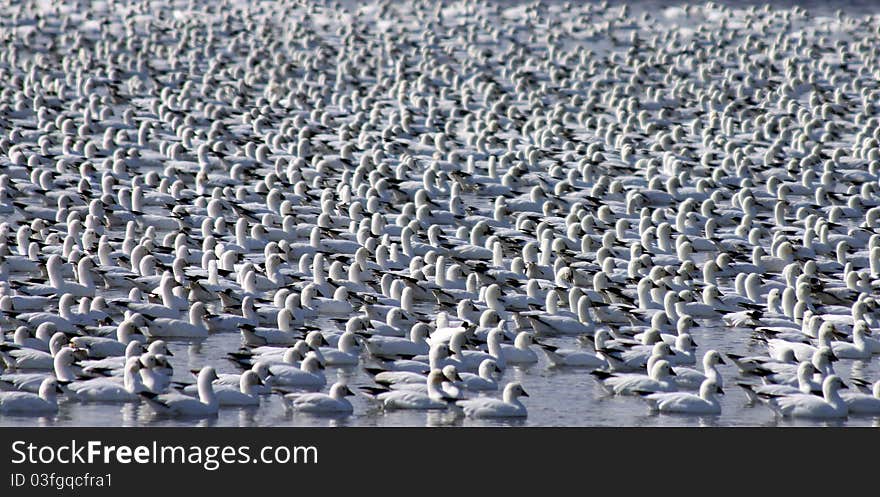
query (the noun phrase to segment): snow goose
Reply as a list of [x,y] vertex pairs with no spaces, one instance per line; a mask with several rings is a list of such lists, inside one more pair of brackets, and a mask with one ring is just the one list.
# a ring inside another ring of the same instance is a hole
[[[480,364],[484,359],[493,358],[491,352],[480,351],[476,350],[465,350],[465,345],[470,342],[468,332],[460,329],[452,333],[448,343],[448,347],[450,352],[450,357],[447,362],[451,362],[462,371],[476,372]],[[492,339],[493,345],[492,349],[496,350],[500,348],[495,345],[500,342],[500,335],[493,334]],[[414,360],[425,360],[424,356],[416,356]]]
[[54,375],[59,382],[71,382],[78,379],[78,366],[75,365],[76,361],[86,358],[86,350],[67,347],[63,347],[58,352],[53,359],[52,373],[47,372],[31,373],[5,373],[0,376],[0,380],[4,385],[10,385],[16,389],[32,392],[37,392],[40,384],[45,377]]
[[76,301],[76,297],[71,294],[64,294],[60,296],[58,303],[58,312],[39,312],[20,314],[15,318],[19,321],[27,322],[29,326],[34,327],[46,322],[52,323],[58,331],[73,333],[78,333],[81,326],[94,323],[87,323],[77,320],[75,315],[71,311],[71,307],[75,305]]
[[209,314],[205,306],[202,302],[195,302],[189,310],[189,321],[179,320],[181,319],[158,318],[142,317],[146,321],[146,325],[144,333],[150,337],[173,338],[203,338],[208,336],[209,330],[206,318]]
[[[237,331],[240,326],[248,326],[257,327],[260,321],[260,317],[257,313],[253,296],[247,295],[243,297],[240,309],[242,314],[226,313],[225,312],[212,315],[208,321],[208,326],[210,330],[214,332]],[[293,318],[289,310],[285,309],[281,309],[278,314],[283,312],[287,314],[286,319],[291,322]],[[276,314],[276,321],[281,320]]]
[[490,397],[480,397],[472,399],[458,401],[455,405],[459,406],[467,417],[476,418],[494,418],[527,417],[527,410],[518,397],[528,397],[529,395],[523,388],[519,382],[511,382],[506,385],[503,391],[502,399],[498,399]]
[[835,356],[841,359],[858,359],[865,360],[871,358],[873,351],[870,346],[866,341],[866,335],[867,327],[863,321],[859,321],[852,331],[852,342],[834,341],[830,343],[832,350]]
[[138,357],[130,357],[125,364],[122,382],[115,378],[97,378],[81,381],[75,381],[66,385],[69,395],[79,401],[96,402],[136,402],[140,400],[139,393],[146,390],[138,373],[142,366]]
[[[272,376],[270,372],[270,363],[262,359],[254,362],[249,371],[255,373],[260,380],[260,382],[249,381],[249,390],[258,394],[267,394],[271,392],[271,388]],[[242,383],[242,374],[234,373],[220,373],[217,380],[214,382],[216,389],[232,387],[240,387]],[[184,393],[188,394],[192,394],[196,392],[193,386],[189,385],[184,388]]]
[[667,360],[658,360],[654,364],[648,375],[643,374],[629,373],[618,374],[599,370],[592,371],[591,374],[598,379],[601,385],[610,392],[620,395],[632,395],[642,392],[670,392],[678,390],[672,378],[675,374]]
[[55,326],[51,323],[44,323],[37,327],[36,331],[32,336],[27,326],[18,326],[13,333],[13,342],[15,346],[37,350],[44,352],[49,352],[49,343],[55,331]]
[[37,394],[20,391],[10,391],[0,392],[0,412],[22,414],[37,415],[54,413],[58,410],[57,401],[57,394],[63,392],[54,377],[47,377],[40,382]]
[[349,414],[353,412],[353,407],[350,401],[345,397],[355,395],[344,383],[338,382],[332,385],[328,394],[319,392],[305,393],[287,393],[282,396],[286,406],[296,411],[313,414]]
[[198,399],[175,392],[160,395],[152,392],[140,392],[139,395],[143,397],[156,413],[165,416],[198,417],[216,416],[219,408],[219,402],[214,390],[212,382],[218,378],[213,366],[205,366],[200,371],[198,377]]
[[70,339],[70,343],[78,347],[87,349],[90,358],[97,359],[124,355],[128,344],[133,341],[141,342],[145,342],[146,338],[141,334],[133,322],[126,320],[120,323],[117,327],[116,338],[87,336],[77,336]]
[[839,388],[846,388],[841,379],[835,375],[829,375],[823,382],[822,389],[823,397],[802,393],[778,396],[774,395],[759,395],[767,400],[767,405],[782,417],[790,417],[820,419],[834,419],[845,418],[848,414],[848,405],[840,395]]
[[[231,407],[237,407],[256,406],[260,404],[260,400],[259,395],[266,392],[259,387],[266,387],[258,372],[254,370],[248,370],[239,375],[239,381],[238,385],[232,385],[221,383],[221,377],[213,381],[213,389],[220,407],[228,406]],[[199,390],[198,385],[191,385],[181,389],[185,395],[199,394]]]
[[323,315],[337,315],[335,316],[350,314],[355,310],[349,299],[349,292],[347,288],[343,286],[337,287],[333,294],[333,298],[327,298],[317,297],[314,285],[310,283],[304,287],[301,293],[301,299],[302,305],[305,310],[314,312]]
[[722,388],[716,385],[714,379],[706,378],[700,386],[699,396],[689,392],[667,392],[651,393],[643,396],[649,403],[651,410],[663,413],[696,414],[694,415],[721,414],[721,406],[716,394],[723,393]]
[[139,359],[142,365],[138,372],[145,387],[149,391],[155,393],[160,393],[166,391],[171,383],[171,372],[166,361],[156,354],[148,352],[148,353],[141,355]]
[[[589,313],[590,305],[589,297],[581,294],[577,303],[577,317],[556,313],[555,305],[547,305],[547,313],[523,313],[529,320],[536,333],[540,335],[578,335],[591,334],[595,332],[595,326]],[[555,291],[551,290],[547,297],[548,301],[556,298]]]
[[[288,347],[263,346],[250,349],[240,349],[237,352],[227,353],[227,357],[241,366],[246,367],[254,366],[257,362],[263,362],[267,364],[283,364],[298,365],[299,363],[311,349],[305,340],[298,340],[293,346]],[[234,384],[237,384],[238,380],[236,376]],[[224,374],[219,374],[223,378]],[[261,376],[265,380],[265,376]]]
[[297,340],[301,338],[301,335],[293,330],[292,322],[293,318],[292,313],[286,309],[281,309],[277,315],[277,328],[265,328],[257,327],[251,323],[240,323],[238,328],[241,334],[242,342],[245,346],[256,347],[270,345],[293,345]]
[[357,337],[353,332],[345,331],[339,338],[336,348],[323,347],[319,349],[325,364],[329,366],[344,366],[357,365],[359,361],[359,350]]
[[457,399],[448,396],[441,388],[445,378],[442,370],[436,369],[429,373],[426,380],[427,386],[427,392],[408,390],[388,390],[364,387],[360,389],[379,401],[382,407],[387,410],[403,409],[410,410],[426,410],[445,409],[454,403]]
[[[117,371],[123,371],[126,364],[129,358],[138,358],[149,350],[145,348],[143,343],[134,340],[128,343],[122,356],[113,356],[100,359],[83,360],[80,364],[86,374],[102,374],[118,375]],[[164,347],[164,342],[157,341],[160,345]]]
[[326,378],[321,370],[324,368],[314,351],[309,351],[302,361],[299,368],[291,365],[283,364],[274,364],[270,366],[270,372],[272,376],[272,385],[278,387],[293,387],[314,390],[322,388],[326,383]]
[[[444,394],[450,398],[460,399],[464,397],[460,386],[462,379],[458,372],[457,367],[453,364],[447,364],[441,369],[444,379],[440,387]],[[426,383],[427,375],[425,375],[422,382],[400,382],[389,386],[393,390],[403,390],[427,392],[426,387]]]
[[465,390],[474,392],[498,390],[498,383],[494,377],[495,372],[501,375],[502,371],[493,359],[485,359],[480,364],[478,370],[478,374],[463,372],[459,373],[461,380],[459,383]]
[[721,364],[725,364],[720,354],[715,350],[708,350],[702,360],[703,371],[685,367],[672,367],[675,374],[674,381],[679,388],[688,389],[698,389],[706,379],[712,379],[719,388],[723,388],[723,378],[718,370],[717,366]]
[[[405,337],[407,334],[406,329],[415,325],[414,320],[405,316],[403,308],[391,307],[385,316],[385,322],[369,319],[367,321],[369,330],[372,336],[384,336]],[[369,315],[372,310],[372,306],[367,306],[367,314]]]
[[695,352],[697,345],[689,333],[682,333],[676,338],[675,345],[671,349],[671,355],[667,360],[673,365],[688,365],[696,363],[696,356]]
[[14,346],[0,343],[0,350],[6,363],[6,367],[11,369],[40,370],[51,370],[55,365],[55,357],[70,343],[67,335],[61,332],[56,332],[51,337],[48,344],[48,352],[32,348]]
[[794,385],[790,382],[782,383],[773,383],[762,385],[753,385],[739,381],[738,385],[744,389],[751,403],[755,403],[761,400],[761,395],[788,395],[800,393],[807,394],[821,394],[822,390],[821,382],[817,383],[813,380],[813,375],[816,371],[812,363],[806,361],[799,363]]
[[529,347],[534,344],[534,336],[531,332],[522,331],[516,335],[513,345],[505,344],[501,344],[501,354],[506,364],[529,364],[536,363],[538,359],[536,352]]
[[57,295],[70,294],[77,297],[86,296],[94,297],[96,290],[91,271],[95,266],[91,258],[83,257],[77,264],[77,270],[78,282],[67,281],[63,276],[63,268],[64,262],[59,254],[51,254],[47,260],[46,267],[49,283],[23,286],[21,289],[22,293],[30,295]]
[[870,394],[858,392],[844,392],[840,395],[846,403],[850,414],[876,415],[880,414],[880,379],[874,384]]
[[611,371],[624,372],[631,372],[646,368],[650,362],[662,359],[668,360],[673,354],[672,348],[665,342],[661,341],[657,341],[653,345],[647,346],[636,346],[622,352],[597,345],[597,356],[606,360]]
[[738,354],[728,353],[726,355],[736,366],[741,374],[765,376],[777,372],[782,368],[787,371],[790,371],[792,367],[796,366],[797,361],[793,350],[789,348],[781,351],[778,359],[769,356],[742,356]]
[[372,356],[382,358],[412,357],[428,353],[430,346],[426,340],[428,336],[429,330],[428,325],[424,323],[417,323],[411,328],[409,338],[404,338],[389,336],[373,336],[367,339],[363,342],[365,348]]
[[606,360],[594,354],[587,351],[574,349],[563,349],[547,344],[540,343],[539,346],[547,356],[552,366],[557,367],[585,367],[595,369],[608,366]]
[[30,312],[37,312],[45,309],[51,306],[52,297],[46,296],[16,295],[3,295],[0,299],[0,310],[8,315],[15,315]]
[[833,323],[825,322],[820,327],[817,340],[818,345],[812,345],[807,343],[791,342],[780,339],[773,339],[767,340],[768,351],[773,358],[780,359],[784,350],[789,349],[793,350],[795,357],[798,361],[809,360],[818,347],[823,346],[831,346],[831,336],[835,333]]

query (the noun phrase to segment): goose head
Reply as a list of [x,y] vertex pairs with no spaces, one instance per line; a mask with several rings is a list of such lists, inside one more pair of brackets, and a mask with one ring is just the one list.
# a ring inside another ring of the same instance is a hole
[[519,349],[527,349],[529,346],[534,344],[534,335],[529,332],[523,331],[518,333],[514,341],[515,347]]
[[333,399],[337,400],[341,400],[347,396],[351,396],[356,395],[348,387],[347,385],[341,382],[335,382],[331,388],[329,394]]
[[49,377],[42,381],[38,392],[39,397],[48,402],[55,404],[56,402],[58,393],[63,393],[63,391],[55,378]]
[[316,374],[325,368],[318,357],[313,351],[309,351],[306,355],[301,364],[301,370],[309,373]]
[[529,395],[522,386],[519,382],[511,382],[506,385],[504,389],[503,396],[503,400],[507,403],[513,403],[517,401],[518,397],[528,397]]
[[502,371],[496,362],[492,359],[484,359],[480,364],[478,370],[479,376],[485,379],[491,379],[494,373],[502,373]]
[[446,381],[453,383],[463,381],[459,374],[455,365],[450,364],[445,366],[441,370]]
[[660,360],[655,363],[650,371],[650,377],[655,380],[660,381],[664,380],[669,377],[675,375],[669,362],[665,360]]
[[265,385],[258,373],[252,370],[247,370],[241,374],[239,384],[240,392],[249,395],[254,395],[254,387]]
[[700,390],[700,397],[706,400],[710,400],[714,399],[716,394],[722,394],[725,392],[717,384],[715,380],[711,379],[706,379],[701,383]]

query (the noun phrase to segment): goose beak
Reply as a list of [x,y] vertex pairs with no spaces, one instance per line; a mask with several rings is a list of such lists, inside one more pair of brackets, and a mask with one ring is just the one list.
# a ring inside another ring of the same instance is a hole
[[530,395],[524,390],[525,389],[521,390],[521,395],[525,397],[530,397]]
[[345,395],[348,396],[354,396],[355,394],[352,390],[347,387],[346,387],[345,391]]
[[716,389],[717,394],[723,394],[721,395],[725,394],[725,393],[723,389],[724,388],[718,387]]
[[718,364],[722,365],[726,365],[727,364],[723,359],[723,358],[719,356],[718,359]]

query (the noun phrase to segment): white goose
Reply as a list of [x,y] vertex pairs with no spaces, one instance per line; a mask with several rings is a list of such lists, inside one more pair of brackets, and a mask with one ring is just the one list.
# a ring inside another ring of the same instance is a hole
[[323,388],[326,383],[326,378],[322,371],[324,367],[320,362],[315,352],[311,351],[306,354],[299,368],[291,365],[281,364],[275,364],[270,366],[270,372],[272,375],[272,382],[273,386],[282,387],[293,387],[313,390]]
[[316,289],[314,285],[310,283],[304,287],[301,293],[301,302],[304,310],[314,312],[320,315],[333,315],[337,316],[350,314],[355,310],[352,304],[349,300],[349,292],[347,288],[343,286],[338,287],[334,292],[332,298],[324,298],[316,296]]
[[293,345],[300,338],[300,334],[295,332],[292,325],[293,319],[292,313],[287,309],[281,309],[276,316],[277,328],[259,328],[252,324],[242,323],[238,326],[242,337],[242,343],[247,346],[256,347],[268,345]]
[[[239,407],[252,406],[256,406],[260,404],[260,392],[257,388],[266,386],[258,373],[253,370],[249,370],[242,373],[239,377],[239,384],[234,386],[226,384],[219,384],[220,378],[213,382],[213,387],[219,406]],[[188,395],[199,394],[198,384],[194,390],[192,385],[183,389],[183,392]]]
[[[266,394],[271,393],[271,388],[272,376],[270,370],[270,362],[261,359],[254,362],[249,371],[255,373],[261,381],[255,383],[250,379],[248,390],[260,394]],[[218,373],[218,379],[214,383],[217,390],[232,387],[241,387],[243,374],[231,373]],[[197,389],[192,385],[184,387],[184,393],[191,395],[197,393]],[[295,362],[291,360],[291,365]]]
[[659,360],[654,363],[649,375],[632,373],[617,374],[599,370],[591,372],[600,382],[603,387],[613,393],[620,395],[631,395],[643,393],[662,392],[670,392],[678,390],[673,379],[675,374],[667,360]]
[[5,373],[0,376],[0,381],[4,384],[9,385],[18,390],[33,392],[37,392],[42,382],[46,377],[53,376],[60,382],[71,382],[78,379],[77,372],[74,367],[75,361],[80,360],[85,358],[85,351],[81,349],[76,349],[68,347],[63,347],[58,352],[53,359],[53,373],[46,372],[30,373]]
[[529,364],[536,363],[538,359],[536,352],[529,347],[534,344],[534,334],[522,330],[516,337],[513,345],[505,344],[501,344],[501,354],[507,364]]
[[313,414],[349,414],[353,412],[353,407],[350,401],[344,397],[354,395],[354,393],[343,383],[337,382],[330,389],[329,394],[319,392],[305,393],[288,393],[282,396],[286,405],[295,411]]
[[874,383],[870,394],[858,392],[845,392],[840,395],[846,403],[850,414],[876,415],[880,413],[880,380]]
[[388,336],[373,336],[363,341],[366,350],[373,356],[382,358],[412,357],[428,353],[430,347],[427,341],[429,330],[428,326],[424,323],[418,323],[411,328],[409,338],[404,338]]
[[716,394],[724,392],[711,378],[706,378],[700,386],[699,396],[689,392],[664,392],[648,394],[644,398],[649,402],[651,410],[667,413],[694,414],[696,415],[721,414],[721,406]]
[[70,294],[77,297],[87,296],[94,297],[96,290],[91,271],[95,266],[91,258],[87,257],[81,258],[77,265],[77,274],[79,282],[70,282],[63,278],[63,269],[64,263],[60,255],[52,253],[47,260],[46,267],[49,283],[45,284],[30,285],[22,288],[22,292],[31,295],[57,295]]
[[461,380],[459,383],[465,390],[473,392],[490,391],[498,389],[498,383],[494,377],[495,373],[502,374],[502,370],[493,359],[485,359],[480,364],[478,370],[478,374],[463,372],[459,373]]
[[502,399],[498,399],[489,397],[482,397],[466,400],[459,401],[456,403],[463,411],[467,417],[478,418],[492,418],[527,417],[527,409],[518,398],[523,396],[528,397],[529,395],[523,388],[519,382],[511,382],[505,386]]
[[138,328],[130,320],[124,320],[117,327],[116,338],[88,336],[77,336],[70,339],[70,342],[77,347],[88,349],[90,358],[99,359],[116,356],[124,355],[127,347],[131,341],[145,342],[146,338],[140,334]]
[[362,386],[362,390],[373,396],[385,410],[403,409],[410,410],[426,410],[445,409],[454,403],[457,399],[448,396],[441,388],[445,377],[441,370],[435,369],[430,372],[427,377],[427,392],[407,390],[395,390],[389,391],[382,389],[372,389]]
[[122,382],[117,378],[97,378],[81,381],[75,381],[65,386],[72,397],[80,401],[99,402],[137,402],[141,399],[138,394],[146,390],[138,373],[143,366],[138,357],[130,357],[125,364]]
[[688,389],[699,389],[705,380],[710,379],[714,381],[717,387],[723,388],[723,378],[717,367],[718,365],[725,364],[720,354],[715,350],[709,350],[703,357],[702,364],[703,368],[702,372],[692,368],[682,367],[673,367],[673,371],[675,375],[674,381],[679,388]]
[[6,367],[11,369],[40,370],[51,370],[55,364],[55,356],[69,344],[68,336],[61,332],[55,332],[49,340],[49,351],[47,352],[31,348],[9,347],[0,343],[0,350],[3,354],[3,358],[6,363]]
[[205,306],[202,302],[195,302],[190,309],[188,321],[178,319],[160,318],[151,318],[143,316],[146,321],[145,334],[150,337],[173,338],[203,338],[208,336],[209,330],[206,318],[209,314]]
[[325,364],[331,366],[344,366],[357,365],[359,362],[359,352],[357,336],[353,332],[345,331],[339,338],[336,348],[323,347],[319,349]]
[[780,415],[784,417],[810,418],[817,419],[834,419],[845,418],[848,414],[848,406],[840,394],[839,389],[845,385],[837,375],[829,375],[824,380],[822,389],[823,397],[802,393],[790,395],[776,396],[772,395],[764,396],[767,400],[767,405]]
[[0,392],[0,412],[7,413],[36,415],[56,413],[58,409],[57,398],[57,393],[63,393],[54,377],[46,377],[40,384],[37,394],[19,391],[8,391]]
[[853,329],[852,336],[852,342],[834,341],[830,343],[831,348],[835,356],[841,359],[858,359],[865,360],[870,359],[874,352],[869,344],[866,340],[866,334],[868,331],[867,325],[863,321],[859,321]]
[[585,367],[593,369],[607,367],[608,364],[606,360],[594,354],[584,350],[572,349],[562,349],[548,344],[540,343],[540,347],[546,355],[552,366],[557,367]]
[[175,392],[161,395],[150,392],[140,392],[139,395],[143,397],[156,413],[165,416],[198,417],[216,416],[219,409],[219,402],[214,390],[212,382],[218,378],[214,368],[206,365],[200,372],[198,378],[198,399]]

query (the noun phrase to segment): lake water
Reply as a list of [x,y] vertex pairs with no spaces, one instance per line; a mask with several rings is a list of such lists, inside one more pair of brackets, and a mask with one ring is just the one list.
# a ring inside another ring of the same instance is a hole
[[[763,406],[748,406],[745,394],[736,384],[736,368],[729,364],[721,367],[727,393],[722,398],[722,414],[717,416],[656,415],[650,413],[645,402],[639,397],[609,396],[585,369],[549,369],[546,357],[539,353],[540,362],[528,368],[510,367],[501,378],[502,383],[514,380],[521,381],[531,397],[524,399],[529,412],[527,419],[519,421],[475,421],[444,412],[383,411],[362,394],[352,399],[355,409],[354,415],[340,418],[297,414],[287,411],[277,395],[266,396],[259,407],[243,409],[226,408],[215,418],[199,420],[160,419],[145,405],[81,404],[62,399],[58,415],[37,418],[24,416],[0,415],[0,425],[11,426],[297,426],[429,426],[452,425],[475,426],[491,425],[560,426],[821,426],[842,424],[848,426],[880,426],[880,417],[852,417],[840,423],[778,419],[771,410]],[[193,382],[189,370],[211,364],[220,372],[238,372],[237,366],[223,357],[240,346],[239,333],[220,333],[198,342],[170,342],[176,381]],[[765,353],[765,346],[753,340],[748,330],[731,328],[720,325],[691,329],[691,333],[698,345],[698,357],[710,349],[745,355]],[[359,367],[344,369],[328,367],[328,385],[342,378],[352,387],[372,385],[371,378]],[[854,369],[864,378],[880,378],[880,360],[872,364],[843,360],[834,364],[837,371],[846,380]],[[821,6],[822,11],[839,7],[849,11],[876,8],[875,2],[807,2]],[[546,342],[569,348],[578,346],[574,338],[557,338]],[[655,1],[646,5],[673,5],[679,2]],[[320,322],[321,326],[336,326],[331,322]],[[779,2],[784,5],[799,4],[803,2]]]
[[[359,394],[353,398],[354,414],[345,418],[325,417],[289,412],[277,395],[266,396],[258,408],[223,408],[216,419],[186,420],[156,417],[147,405],[81,404],[63,400],[57,416],[38,418],[0,415],[0,424],[10,426],[54,425],[59,426],[420,426],[460,425],[467,426],[506,425],[521,426],[873,426],[880,426],[880,417],[851,417],[842,422],[780,419],[766,406],[748,406],[745,394],[736,384],[736,367],[730,364],[720,367],[726,383],[721,416],[700,416],[652,414],[640,397],[609,396],[586,370],[548,368],[546,357],[539,352],[539,363],[527,368],[507,368],[501,381],[519,380],[531,396],[523,399],[529,411],[527,419],[520,421],[477,421],[442,412],[382,411],[369,399]],[[221,372],[238,372],[237,366],[221,358],[239,346],[240,338],[235,332],[214,335],[198,343],[172,343],[175,380],[193,382],[189,370],[210,363]],[[763,352],[764,346],[750,341],[748,330],[724,328],[696,328],[691,330],[700,355],[711,348],[726,352],[743,354]],[[353,387],[371,385],[370,377],[360,367],[343,369],[328,367],[326,371],[329,385],[337,378],[344,379]],[[835,370],[846,379],[853,368],[859,369],[861,377],[880,378],[878,360],[869,366],[861,362],[842,360],[835,363]],[[576,347],[574,338],[544,340],[569,347]]]

